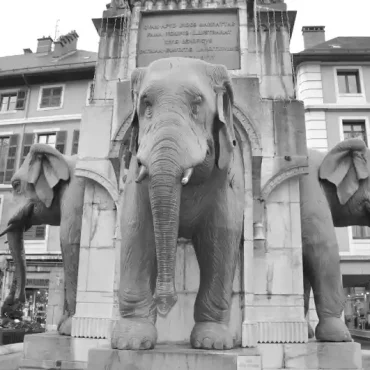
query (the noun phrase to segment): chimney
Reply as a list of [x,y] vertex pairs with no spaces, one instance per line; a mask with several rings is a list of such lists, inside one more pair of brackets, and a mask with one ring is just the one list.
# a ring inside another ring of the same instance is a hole
[[29,48],[25,48],[24,50],[23,48],[24,54],[32,54],[33,53],[31,49]]
[[79,36],[78,35],[75,30],[68,33],[68,34],[60,36],[57,41],[54,42],[54,48],[53,57],[57,58],[77,50],[77,41]]
[[51,52],[51,51],[53,40],[50,36],[46,37],[43,37],[38,39],[37,50],[36,52],[39,53],[47,53]]
[[302,31],[304,42],[304,49],[308,49],[325,42],[325,26],[304,26],[303,28],[302,26]]

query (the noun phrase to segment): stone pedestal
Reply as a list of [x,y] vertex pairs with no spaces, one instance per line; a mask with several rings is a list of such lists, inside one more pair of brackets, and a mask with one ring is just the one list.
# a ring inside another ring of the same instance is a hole
[[189,370],[255,370],[280,369],[309,370],[330,369],[337,370],[362,369],[361,346],[357,343],[320,343],[312,342],[304,344],[261,344],[255,349],[237,349],[230,351],[205,351],[193,350],[185,346],[159,346],[155,349],[150,351],[121,351],[106,349],[90,349],[87,370]]
[[24,353],[20,365],[19,370],[49,370],[53,369],[64,370],[86,370],[88,359],[88,354],[91,349],[100,348],[110,349],[110,344],[108,340],[100,339],[73,338],[59,335],[55,333],[40,334],[26,335],[24,341]]

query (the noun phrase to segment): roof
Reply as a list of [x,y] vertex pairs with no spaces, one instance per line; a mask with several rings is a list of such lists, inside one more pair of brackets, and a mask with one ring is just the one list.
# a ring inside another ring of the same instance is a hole
[[77,50],[57,58],[53,57],[53,53],[30,53],[19,55],[0,57],[0,76],[21,74],[24,73],[38,73],[44,71],[56,71],[74,68],[82,68],[95,67],[97,59],[97,53],[81,50]]
[[370,37],[337,37],[308,49],[306,49],[298,53],[293,54],[294,65],[295,67],[303,62],[310,61],[316,61],[345,62],[349,61],[354,62],[359,61],[361,62],[370,61]]
[[358,53],[370,53],[370,37],[337,37],[308,49],[304,50],[298,54],[326,53],[333,54]]

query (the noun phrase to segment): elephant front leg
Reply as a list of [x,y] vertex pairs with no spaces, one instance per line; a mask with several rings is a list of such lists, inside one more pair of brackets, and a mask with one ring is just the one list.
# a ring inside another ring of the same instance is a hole
[[[58,327],[58,332],[63,335],[71,335],[72,327],[72,318],[75,313],[76,309],[77,286],[78,282],[78,270],[79,260],[80,244],[78,243],[71,244],[64,241],[62,236],[61,241],[61,246],[64,270],[65,291],[64,314],[59,322]],[[61,235],[65,235],[64,232],[65,232],[61,226]]]
[[199,228],[200,229],[194,237],[193,241],[200,269],[200,285],[195,304],[194,313],[195,326],[192,331],[190,340],[193,348],[212,349],[220,350],[233,348],[235,344],[228,327],[232,300],[232,295],[233,283],[237,259],[239,255],[239,249],[242,231],[242,215],[236,224],[234,218],[238,215],[223,215],[219,212]]
[[[154,348],[157,340],[157,331],[155,326],[156,318],[156,307],[154,303],[153,296],[155,288],[156,274],[156,267],[155,244],[152,219],[149,202],[144,205],[139,205],[143,198],[139,197],[141,201],[133,202],[134,207],[126,203],[121,225],[122,231],[121,260],[119,298],[119,306],[121,318],[115,325],[113,330],[111,344],[113,348],[122,349],[149,349]],[[135,201],[135,196],[131,198]]]
[[317,314],[319,319],[315,332],[316,339],[319,341],[336,342],[351,341],[351,336],[346,326],[341,317],[344,308],[345,300],[342,284],[342,278],[340,270],[340,263],[339,252],[333,225],[330,225],[331,219],[328,218],[316,217],[314,213],[310,213],[310,218],[303,218],[302,226],[303,244],[303,262],[305,266],[305,275],[309,281],[313,291]]

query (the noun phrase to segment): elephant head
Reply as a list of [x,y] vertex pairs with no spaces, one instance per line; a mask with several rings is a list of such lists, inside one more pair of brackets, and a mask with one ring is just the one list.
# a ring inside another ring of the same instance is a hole
[[327,154],[323,160],[319,169],[319,177],[329,203],[335,227],[341,227],[357,225],[362,226],[370,226],[370,152],[363,140],[359,139],[348,139],[339,143],[331,150]]
[[131,82],[132,97],[134,105],[134,112],[132,116],[130,148],[134,160],[138,160],[138,175],[136,181],[140,187],[147,183],[153,219],[157,260],[157,276],[155,296],[158,312],[165,316],[177,300],[174,285],[175,258],[179,225],[179,215],[182,187],[186,185],[190,187],[199,185],[206,181],[214,171],[226,172],[236,143],[232,117],[233,94],[231,83],[226,68],[221,65],[214,65],[198,60],[187,58],[166,58],[154,62],[146,68],[137,69],[132,73]]
[[23,163],[19,169],[14,175],[11,180],[13,191],[12,211],[6,230],[1,233],[0,236],[7,234],[9,246],[15,265],[15,272],[12,287],[8,301],[13,304],[13,300],[24,302],[25,295],[26,266],[25,261],[23,239],[23,232],[28,230],[33,225],[40,225],[44,224],[55,225],[60,225],[60,199],[62,188],[61,183],[69,180],[70,174],[69,166],[65,158],[60,152],[46,144],[34,144],[31,148]]

